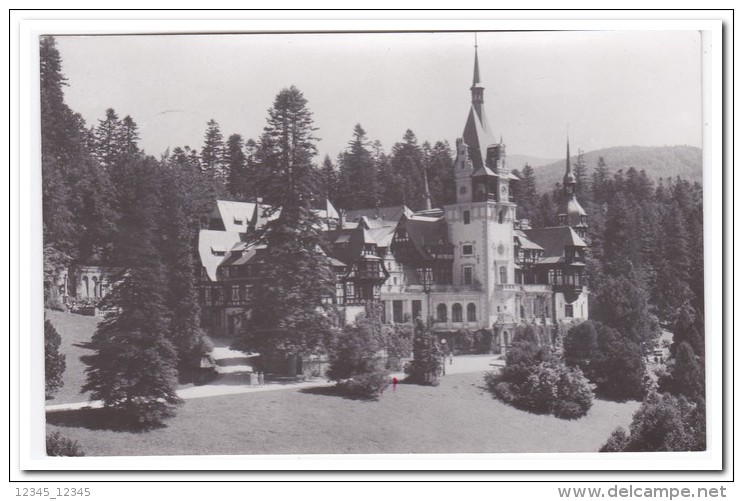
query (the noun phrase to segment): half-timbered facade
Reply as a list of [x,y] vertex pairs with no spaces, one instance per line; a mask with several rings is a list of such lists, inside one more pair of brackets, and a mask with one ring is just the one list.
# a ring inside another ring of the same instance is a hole
[[[520,180],[506,168],[506,147],[502,139],[496,141],[485,114],[484,88],[479,79],[479,66],[476,54],[471,106],[462,137],[456,141],[456,157],[453,167],[456,192],[455,204],[414,212],[404,206],[338,211],[329,203],[318,214],[327,238],[326,252],[337,277],[335,296],[327,299],[349,323],[370,304],[379,304],[386,323],[405,323],[419,316],[432,322],[433,328],[442,333],[465,330],[485,332],[490,348],[497,351],[510,344],[515,326],[526,323],[551,325],[588,318],[588,294],[584,274],[586,250],[587,215],[577,200],[568,147],[564,185],[566,203],[558,217],[559,227],[532,228],[517,219],[512,185]],[[199,236],[199,251],[202,261],[201,294],[204,325],[217,333],[236,334],[241,316],[250,306],[250,287],[262,259],[271,259],[268,250],[251,242],[251,233],[263,224],[261,204],[218,201]]]

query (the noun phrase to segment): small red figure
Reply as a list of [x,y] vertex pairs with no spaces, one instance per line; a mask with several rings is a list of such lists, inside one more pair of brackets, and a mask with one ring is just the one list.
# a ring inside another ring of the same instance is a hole
[[398,383],[398,379],[395,377],[393,377],[392,380],[393,388],[393,392],[396,391],[396,387]]

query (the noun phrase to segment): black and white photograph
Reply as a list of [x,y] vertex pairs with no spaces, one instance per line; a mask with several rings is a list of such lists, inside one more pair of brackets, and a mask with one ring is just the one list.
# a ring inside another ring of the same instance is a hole
[[705,165],[703,62],[704,32],[692,29],[483,31],[357,31],[189,33],[41,33],[35,38],[43,235],[43,295],[32,310],[43,316],[45,394],[29,397],[44,401],[47,457],[538,454],[596,453],[595,462],[631,453],[708,452],[710,372],[709,339],[705,297],[705,170]]

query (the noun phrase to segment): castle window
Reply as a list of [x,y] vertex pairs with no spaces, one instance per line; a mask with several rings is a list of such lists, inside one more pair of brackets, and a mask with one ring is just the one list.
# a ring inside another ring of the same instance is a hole
[[499,270],[500,279],[500,283],[502,284],[506,284],[507,282],[507,271],[505,266],[501,266]]
[[498,214],[498,223],[502,224],[504,221],[504,215],[503,210],[500,210]]
[[462,254],[465,255],[472,255],[473,253],[473,245],[469,244],[467,245],[463,245],[462,250]]
[[465,210],[464,212],[463,210],[463,223],[466,224],[470,224],[470,212],[469,210]]
[[467,307],[467,321],[470,322],[475,322],[477,321],[476,310],[476,305],[473,303],[469,303]]
[[462,322],[462,308],[461,304],[457,303],[455,303],[452,307],[452,321],[457,323]]
[[420,300],[412,300],[412,315],[413,319],[415,319],[421,316],[422,310],[422,301]]
[[459,191],[460,194],[462,195],[466,195],[467,191],[467,188],[464,186],[462,186]]
[[447,308],[445,304],[441,303],[437,306],[437,322],[446,322],[447,320]]
[[393,323],[403,323],[403,300],[393,300]]
[[571,304],[565,304],[565,317],[570,318],[574,317],[573,316],[573,305]]
[[463,281],[464,285],[472,285],[473,281],[472,268],[471,266],[465,266],[463,269]]

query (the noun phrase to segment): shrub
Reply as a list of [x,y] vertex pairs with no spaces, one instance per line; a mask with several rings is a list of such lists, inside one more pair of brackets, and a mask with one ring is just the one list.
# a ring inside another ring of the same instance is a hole
[[413,345],[413,360],[407,363],[404,370],[407,375],[406,381],[423,385],[437,386],[442,369],[442,355],[437,341],[433,333],[420,319],[416,319],[415,334]]
[[568,368],[551,354],[548,349],[523,341],[513,345],[506,357],[507,365],[498,373],[488,373],[485,377],[486,387],[496,398],[517,408],[540,414],[550,413],[562,419],[575,419],[586,414],[592,404],[592,390],[591,386],[578,368]]
[[621,427],[617,427],[612,433],[610,437],[607,441],[599,450],[599,452],[619,452],[623,451],[629,442],[629,438],[625,429]]
[[46,451],[48,456],[75,456],[77,457],[85,455],[78,442],[62,436],[59,432],[55,432],[46,435]]
[[697,451],[706,449],[705,411],[703,402],[691,403],[683,396],[679,397],[668,394],[653,393],[647,397],[638,411],[634,414],[630,429],[629,435],[621,428],[614,431],[611,436],[601,448],[600,452],[617,452],[621,451],[644,452],[669,451]]
[[381,368],[382,360],[379,354],[379,346],[376,339],[368,334],[367,330],[359,326],[353,325],[345,327],[332,344],[329,355],[329,368],[327,374],[329,379],[333,381],[339,381],[347,379],[359,374],[363,374],[375,372]]
[[49,320],[45,320],[44,327],[45,355],[45,389],[46,399],[52,398],[59,388],[63,387],[63,381],[62,377],[66,367],[65,356],[58,351],[61,343],[61,338],[56,329]]
[[373,398],[378,396],[389,384],[389,374],[380,371],[371,373],[354,375],[354,377],[338,382],[336,386],[341,393],[346,395],[367,398]]

